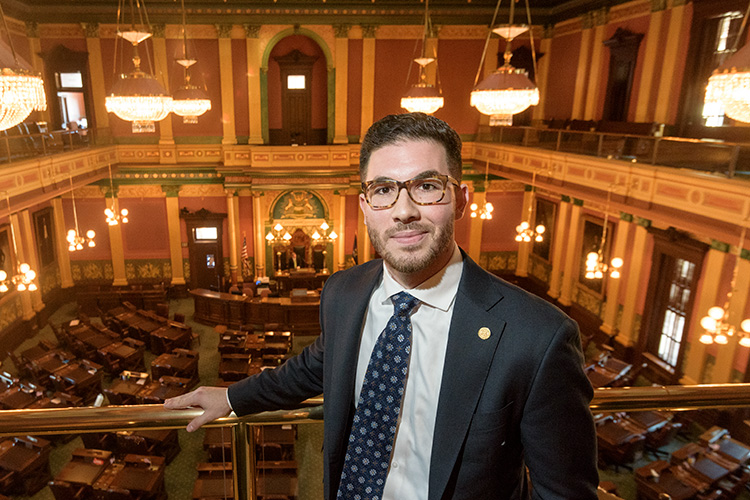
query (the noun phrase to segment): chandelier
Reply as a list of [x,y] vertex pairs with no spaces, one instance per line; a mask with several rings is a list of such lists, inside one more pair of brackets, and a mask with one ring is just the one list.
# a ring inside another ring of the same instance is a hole
[[322,236],[316,229],[311,238],[317,243],[324,243],[331,242],[335,241],[338,237],[337,233],[333,230],[330,231],[330,233],[326,234],[330,226],[324,221],[320,226],[320,228],[323,232]]
[[543,224],[539,224],[532,228],[533,211],[535,198],[535,183],[536,171],[534,171],[532,175],[532,181],[528,211],[526,219],[519,224],[516,228],[517,234],[514,241],[527,243],[532,241],[539,242],[543,242],[543,235],[547,228]]
[[184,0],[181,0],[182,8],[183,40],[183,57],[175,62],[184,67],[184,85],[179,88],[173,93],[171,111],[177,115],[183,117],[183,123],[188,124],[194,124],[198,123],[198,117],[211,109],[211,101],[203,90],[191,84],[190,79],[189,68],[197,62],[195,59],[188,58],[187,53],[186,18],[186,13],[184,4]]
[[706,103],[718,102],[723,105],[725,114],[732,119],[743,122],[750,122],[750,44],[745,45],[741,50],[737,50],[740,41],[750,13],[750,3],[741,24],[739,32],[736,37],[733,50],[734,54],[712,73],[706,88],[705,99]]
[[[36,277],[36,273],[28,263],[21,263],[17,266],[15,275],[9,276],[4,270],[0,269],[0,293],[6,293],[12,286],[18,291],[36,291],[38,288],[34,281]],[[18,251],[15,236],[14,226],[11,220],[10,224],[12,244],[13,243],[14,256],[18,259]],[[7,191],[5,194],[7,206],[9,214],[9,219],[12,214],[10,210],[10,200]]]
[[80,231],[77,216],[77,210],[72,181],[72,174],[70,177],[71,195],[73,206],[74,219],[76,228],[68,230],[66,238],[69,245],[67,249],[71,252],[83,249],[85,244],[88,248],[95,247],[95,231],[90,229],[86,232],[85,237]]
[[10,48],[13,58],[13,68],[7,67],[4,61],[0,66],[0,131],[8,129],[24,121],[32,111],[42,111],[47,109],[46,99],[42,77],[26,69],[21,68],[19,62],[7,24],[1,4],[0,5],[0,17],[2,17],[3,26],[8,38]]
[[[526,6],[528,25],[513,25],[514,7],[515,1],[511,0],[510,5],[509,25],[502,25],[489,31],[475,80],[475,86],[471,93],[470,104],[476,108],[481,113],[490,116],[490,126],[512,125],[512,115],[522,112],[531,106],[539,104],[539,92],[537,87],[528,77],[528,73],[522,69],[513,67],[510,63],[512,55],[511,50],[511,43],[514,38],[528,30],[531,37],[532,60],[535,68],[536,60],[532,32],[529,28],[531,24],[529,4],[526,0]],[[490,36],[493,31],[506,40],[504,55],[504,64],[483,80],[477,84],[483,65]],[[501,0],[499,0],[490,26],[494,26]]]
[[[419,72],[418,83],[412,86],[406,94],[401,100],[401,107],[410,112],[421,112],[427,114],[432,114],[444,106],[444,100],[439,89],[427,82],[425,70],[426,66],[436,61],[436,57],[426,57],[426,46],[427,38],[430,28],[430,22],[428,10],[428,6],[429,0],[425,0],[425,15],[421,57],[413,59],[415,63],[419,66]],[[407,74],[407,83],[409,78]]]
[[[133,18],[130,31],[120,31],[119,27],[120,15],[123,9],[124,0],[120,0],[118,11],[118,24],[117,35],[133,45],[133,55],[132,59],[134,70],[127,74],[121,74],[110,91],[110,95],[105,98],[105,107],[107,111],[113,113],[123,120],[132,122],[132,133],[155,132],[155,121],[159,121],[167,117],[171,109],[172,98],[152,75],[141,70],[140,66],[141,60],[138,50],[138,44],[152,36],[150,32],[136,30]],[[145,11],[145,4],[143,0],[138,0],[138,9]],[[130,0],[130,8],[134,13],[133,0]],[[114,68],[116,66],[116,49]]]
[[292,238],[291,234],[287,231],[285,231],[284,227],[278,222],[273,228],[273,230],[268,233],[265,238],[269,244],[284,243],[288,243]]
[[604,220],[599,248],[596,252],[592,251],[587,254],[585,264],[586,268],[585,279],[603,279],[604,275],[609,271],[609,276],[614,279],[619,279],[621,276],[621,269],[625,263],[621,257],[615,257],[611,260],[609,266],[604,260],[603,254],[606,246],[606,241],[608,233],[608,215],[611,198],[611,194],[613,186],[609,186],[607,202],[604,213]]
[[[491,220],[493,216],[491,215],[494,210],[494,206],[486,200],[486,194],[485,196],[485,200],[481,209],[479,208],[478,204],[474,203],[470,205],[471,214],[470,214],[473,219],[478,217],[483,220]],[[484,182],[485,190],[485,194],[488,190],[489,185],[488,180],[488,174],[489,162],[486,162],[485,177]]]
[[129,212],[126,208],[122,208],[118,213],[116,201],[117,197],[113,185],[113,180],[111,170],[111,164],[108,165],[110,185],[110,192],[112,196],[112,201],[111,206],[107,207],[104,212],[106,216],[106,223],[110,226],[118,225],[120,222],[124,224],[129,222],[128,216]]
[[707,315],[700,320],[700,325],[704,329],[704,333],[700,336],[699,341],[704,344],[710,344],[715,343],[721,345],[728,344],[729,338],[739,333],[739,344],[744,347],[750,347],[750,317],[740,322],[739,329],[729,321],[729,304],[732,296],[736,288],[736,280],[743,249],[746,231],[746,227],[743,225],[738,250],[737,257],[733,271],[730,287],[724,307],[716,306],[709,308]]

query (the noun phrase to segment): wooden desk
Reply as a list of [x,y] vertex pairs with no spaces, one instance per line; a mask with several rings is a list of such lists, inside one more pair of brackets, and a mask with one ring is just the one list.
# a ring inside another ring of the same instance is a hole
[[43,392],[33,387],[21,386],[12,387],[0,395],[0,408],[7,410],[14,410],[27,408],[34,403],[37,399],[42,397]]
[[102,374],[101,365],[84,360],[80,361],[71,362],[55,372],[54,376],[56,389],[62,392],[71,393],[82,398],[86,404],[92,402],[100,389]]
[[158,404],[163,403],[166,399],[184,394],[188,392],[191,381],[189,379],[167,376],[163,376],[156,382],[152,382],[145,387],[138,393],[137,398],[141,404]]
[[750,458],[750,448],[745,444],[730,438],[726,438],[719,441],[718,440],[716,452],[730,460],[740,464],[745,464]]
[[[699,491],[695,486],[685,483],[675,472],[666,461],[657,461],[640,468],[635,471],[635,480],[639,497],[650,500],[661,500],[661,495],[666,494],[670,496],[672,500],[688,500],[693,498]],[[656,473],[658,477],[653,475],[652,471]]]
[[176,349],[171,353],[164,353],[157,357],[151,364],[152,378],[158,379],[164,376],[170,376],[184,378],[190,380],[189,388],[197,384],[199,380],[198,373],[198,363],[199,359],[197,351],[191,351],[183,349]]
[[316,290],[322,288],[325,282],[331,275],[327,274],[308,272],[302,272],[290,271],[289,273],[277,274],[274,278],[277,282],[277,288],[280,295],[288,296],[293,289],[299,289]]
[[246,297],[232,294],[223,293],[202,289],[190,290],[194,300],[194,320],[200,323],[208,324],[212,325],[217,324],[221,324],[236,328],[240,328],[245,322],[245,303]]
[[192,328],[184,324],[170,321],[167,325],[150,332],[150,344],[152,353],[157,354],[162,354],[171,351],[176,348],[180,348],[189,349],[192,341]]
[[123,371],[118,379],[114,380],[109,388],[104,389],[104,392],[107,396],[111,404],[120,405],[131,405],[139,403],[138,396],[144,388],[148,385],[150,378],[148,373],[142,372]]
[[79,449],[74,451],[71,461],[66,464],[55,477],[56,480],[74,484],[93,486],[96,481],[108,466],[110,464],[111,452],[102,450],[95,450]]

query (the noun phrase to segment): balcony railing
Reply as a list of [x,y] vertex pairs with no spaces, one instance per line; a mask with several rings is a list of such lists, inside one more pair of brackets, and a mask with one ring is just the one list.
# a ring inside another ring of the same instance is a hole
[[740,144],[704,139],[618,134],[603,132],[554,129],[516,126],[518,127],[481,127],[477,138],[477,142],[491,142],[544,149],[564,153],[573,153],[604,158],[718,173],[730,177],[741,176],[750,177],[750,144]]
[[[183,429],[190,420],[202,413],[200,409],[177,411],[165,410],[162,405],[140,405],[30,410],[0,411],[0,436],[47,435],[144,429]],[[715,385],[633,387],[597,389],[590,408],[597,412],[664,410],[678,411],[721,408],[726,409],[750,406],[750,384],[719,384]],[[255,498],[255,486],[252,473],[255,469],[254,435],[249,426],[259,425],[320,423],[323,418],[322,399],[314,399],[306,402],[310,407],[289,411],[266,412],[240,418],[233,415],[213,422],[209,426],[231,428],[233,445],[232,463],[235,499]]]

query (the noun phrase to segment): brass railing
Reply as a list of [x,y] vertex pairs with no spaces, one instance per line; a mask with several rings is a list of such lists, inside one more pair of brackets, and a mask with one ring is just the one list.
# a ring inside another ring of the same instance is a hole
[[[201,409],[190,409],[181,411],[165,410],[162,405],[145,405],[0,411],[0,436],[37,435],[46,435],[144,429],[180,429],[201,413]],[[630,387],[597,389],[590,406],[597,412],[663,410],[678,411],[723,408],[737,408],[750,406],[750,384],[717,384],[712,385]],[[323,421],[322,399],[316,398],[305,402],[309,407],[288,411],[266,412],[243,417],[231,416],[217,420],[206,426],[217,427],[230,427],[232,431],[232,463],[235,498],[239,500],[254,498],[255,485],[250,472],[255,470],[254,435],[248,430],[251,425],[297,424]]]

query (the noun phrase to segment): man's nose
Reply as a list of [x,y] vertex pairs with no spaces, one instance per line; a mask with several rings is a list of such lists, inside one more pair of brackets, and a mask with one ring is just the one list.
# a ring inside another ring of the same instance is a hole
[[392,208],[392,215],[393,219],[403,222],[407,222],[418,219],[420,214],[419,207],[411,198],[406,187],[402,187],[396,202]]

